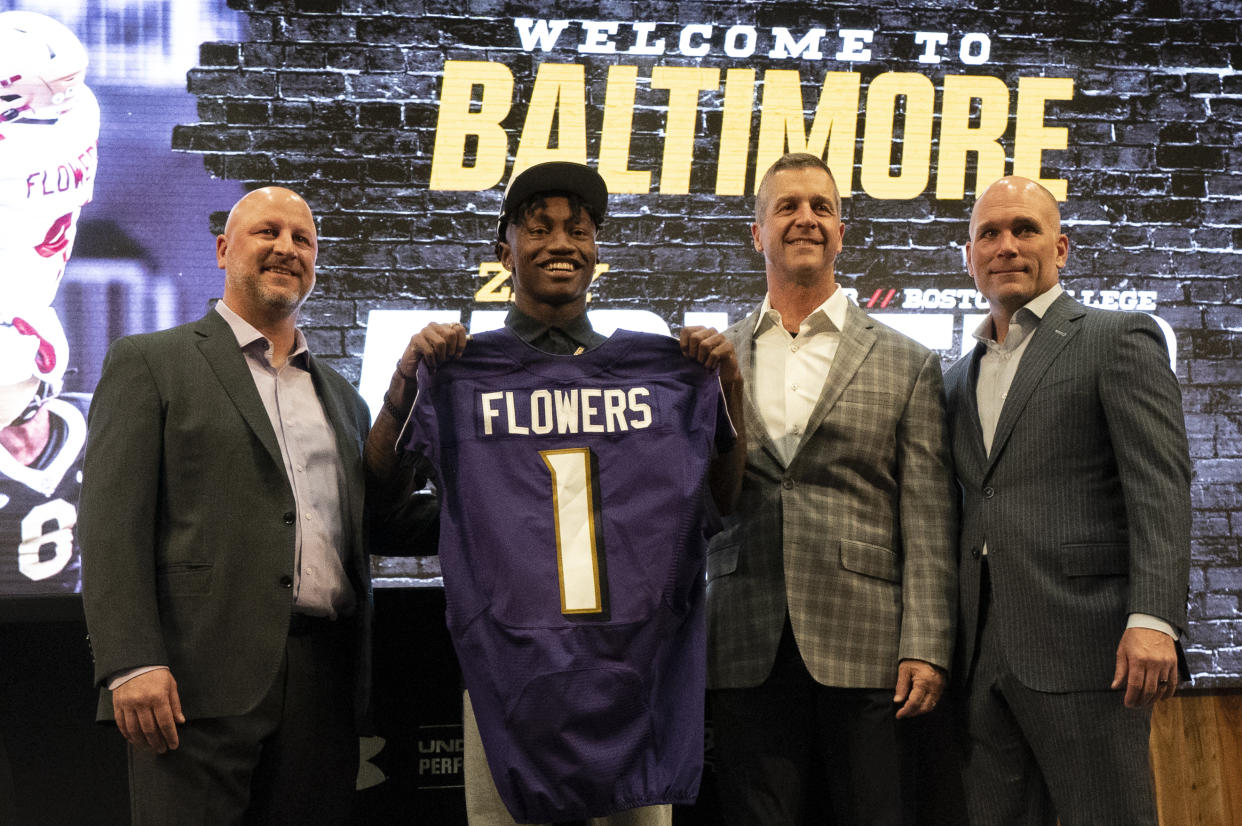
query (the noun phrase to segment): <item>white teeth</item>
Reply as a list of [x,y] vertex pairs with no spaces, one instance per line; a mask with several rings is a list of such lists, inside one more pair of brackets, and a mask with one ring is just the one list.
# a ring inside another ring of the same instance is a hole
[[566,262],[550,262],[545,265],[545,269],[559,271],[564,271],[569,272],[575,269],[574,265]]

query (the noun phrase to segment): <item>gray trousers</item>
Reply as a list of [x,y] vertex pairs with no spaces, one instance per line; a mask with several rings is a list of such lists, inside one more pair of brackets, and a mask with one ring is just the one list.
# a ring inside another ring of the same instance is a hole
[[1149,760],[1150,709],[1130,709],[1123,706],[1121,690],[1054,693],[1035,691],[1019,683],[985,624],[981,630],[978,659],[964,698],[960,700],[964,746],[963,779],[971,826],[1055,826],[1059,818],[1062,826],[1157,826],[1154,786]]

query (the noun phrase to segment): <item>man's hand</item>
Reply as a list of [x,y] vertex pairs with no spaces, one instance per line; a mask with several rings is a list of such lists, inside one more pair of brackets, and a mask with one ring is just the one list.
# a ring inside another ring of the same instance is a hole
[[182,712],[175,679],[167,668],[159,668],[139,675],[123,683],[112,692],[114,714],[119,731],[131,745],[139,749],[161,753],[178,747],[179,739],[176,725],[187,722]]
[[1178,673],[1175,641],[1167,634],[1158,630],[1139,627],[1126,628],[1117,649],[1115,674],[1110,688],[1117,689],[1125,687],[1124,705],[1131,708],[1139,708],[1174,695],[1178,682]]
[[915,717],[931,711],[936,705],[944,689],[946,677],[942,670],[924,661],[909,659],[902,659],[899,664],[898,680],[893,702],[902,705],[895,714],[898,719]]
[[714,329],[698,326],[684,327],[680,332],[680,347],[685,356],[702,364],[709,369],[719,368],[721,382],[727,388],[741,379],[740,369],[733,346],[725,336]]
[[685,356],[702,364],[709,369],[718,368],[721,387],[727,411],[735,430],[736,440],[732,449],[714,458],[709,469],[708,480],[712,497],[720,514],[725,515],[732,513],[742,488],[747,455],[747,447],[743,406],[743,381],[735,350],[729,340],[715,329],[698,326],[682,328],[679,337],[681,351]]
[[444,324],[433,322],[411,338],[398,364],[398,370],[406,377],[413,377],[420,361],[426,361],[433,368],[449,360],[459,357],[464,350],[468,340],[466,328],[460,323]]

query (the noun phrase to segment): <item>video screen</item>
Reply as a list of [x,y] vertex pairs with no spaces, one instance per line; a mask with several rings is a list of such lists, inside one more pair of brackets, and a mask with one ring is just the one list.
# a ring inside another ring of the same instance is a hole
[[690,323],[722,328],[748,315],[764,297],[763,261],[751,239],[756,180],[783,151],[808,151],[828,161],[841,189],[846,230],[836,279],[859,307],[940,354],[946,367],[971,350],[988,305],[965,270],[967,219],[976,193],[1005,173],[1037,178],[1058,198],[1071,252],[1061,283],[1088,306],[1148,313],[1162,329],[1182,389],[1195,473],[1189,653],[1197,686],[1242,684],[1242,657],[1219,656],[1217,641],[1239,633],[1240,372],[1242,184],[1234,141],[1239,115],[1237,45],[1201,22],[1120,15],[1080,4],[1033,15],[1014,15],[968,0],[913,11],[871,10],[846,3],[655,3],[641,21],[627,2],[534,16],[530,4],[493,3],[475,14],[429,3],[417,13],[362,4],[259,4],[243,13],[222,0],[177,3],[115,0],[10,2],[0,12],[0,423],[0,598],[78,593],[81,565],[74,535],[87,409],[107,346],[119,337],[200,318],[223,289],[213,244],[228,209],[249,188],[277,182],[301,192],[320,220],[319,282],[300,319],[316,354],[355,382],[375,413],[404,341],[429,321],[459,321],[475,332],[502,325],[512,290],[492,247],[501,192],[514,171],[545,160],[577,160],[599,168],[612,194],[588,310],[595,328],[670,332]]

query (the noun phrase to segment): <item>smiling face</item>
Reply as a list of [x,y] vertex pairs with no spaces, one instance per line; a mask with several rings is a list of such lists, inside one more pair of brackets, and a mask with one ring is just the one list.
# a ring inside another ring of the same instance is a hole
[[224,233],[217,238],[217,265],[226,271],[224,298],[227,305],[252,324],[288,318],[295,315],[314,285],[317,236],[311,211],[301,197],[289,190],[276,187],[267,187],[248,194],[236,204],[229,216]]
[[597,263],[595,225],[586,209],[572,205],[568,197],[553,195],[535,201],[511,220],[506,230],[506,239],[497,245],[502,265],[512,273],[514,300],[520,310],[533,318],[549,323],[562,321],[585,312],[586,295]]
[[1000,313],[1006,320],[1031,300],[1054,286],[1059,281],[1059,271],[1067,261],[1069,238],[1060,232],[1059,210],[1053,195],[1033,181],[1018,177],[1001,178],[989,187],[977,201],[972,211],[969,242],[966,247],[968,269],[978,289],[992,304],[994,315]]
[[765,177],[757,197],[759,215],[752,227],[753,247],[764,255],[769,280],[808,286],[834,283],[834,261],[842,248],[844,227],[840,220],[838,192],[828,173],[819,167],[783,168]]

